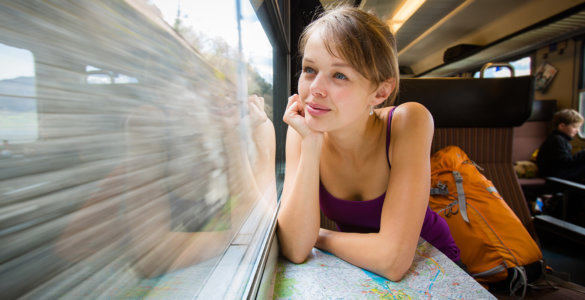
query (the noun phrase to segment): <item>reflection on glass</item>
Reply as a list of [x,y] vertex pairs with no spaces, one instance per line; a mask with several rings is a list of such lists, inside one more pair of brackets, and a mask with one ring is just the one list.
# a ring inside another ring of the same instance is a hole
[[[221,32],[218,26],[237,23],[235,1],[215,1],[210,5],[189,7],[194,0],[179,4],[172,1],[80,1],[75,3],[0,1],[0,129],[1,146],[0,170],[0,289],[7,298],[89,299],[100,298],[179,298],[212,295],[205,286],[220,272],[225,283],[213,286],[220,297],[239,297],[245,288],[276,205],[274,170],[274,131],[272,121],[272,51],[252,6],[246,0],[240,4],[242,47],[239,51],[231,28]],[[246,67],[245,78],[236,72],[238,64]],[[236,91],[243,88],[250,95],[238,99]],[[213,19],[199,20],[197,13],[213,15]],[[174,5],[170,18],[164,9],[166,5]],[[209,10],[217,4],[222,14],[214,14]],[[196,19],[203,23],[189,23]]]
[[237,70],[240,59],[239,53],[238,22],[236,11],[237,1],[241,1],[240,22],[243,61],[246,66],[248,95],[257,94],[265,99],[267,116],[272,119],[272,94],[273,70],[272,47],[249,1],[241,0],[219,0],[208,2],[203,10],[197,1],[165,0],[154,0],[153,2],[160,10],[164,20],[190,44],[199,51],[211,65],[218,69],[233,82],[237,82]]
[[17,144],[29,142],[36,140],[38,135],[37,112],[34,66],[34,58],[31,52],[25,49],[14,47],[4,44],[0,40],[0,60],[2,63],[0,70],[0,140],[2,140],[2,157],[6,157],[12,153],[10,144]]

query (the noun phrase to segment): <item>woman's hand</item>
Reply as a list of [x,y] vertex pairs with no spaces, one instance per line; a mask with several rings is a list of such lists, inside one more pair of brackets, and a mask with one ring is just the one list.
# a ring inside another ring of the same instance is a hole
[[244,124],[247,124],[253,131],[269,119],[264,109],[264,98],[256,95],[249,95],[245,104],[247,107],[247,111],[244,117],[241,116],[240,108],[236,100],[229,98],[223,99],[223,102],[218,102],[213,108],[215,113],[220,117],[225,130],[229,132],[242,124],[243,119],[245,119]]
[[253,163],[253,168],[255,175],[260,166],[265,164],[268,166],[274,167],[275,148],[275,134],[274,127],[271,120],[268,117],[265,111],[264,98],[256,95],[252,95],[248,97],[248,112],[249,124],[252,130],[252,138],[255,144],[257,153],[256,158],[251,160]]
[[275,180],[274,175],[276,145],[275,142],[275,132],[273,123],[268,117],[265,111],[264,98],[256,95],[251,95],[248,99],[248,104],[249,122],[252,129],[252,138],[254,142],[256,150],[256,154],[255,159],[250,159],[252,169],[259,190],[263,193],[269,188],[273,188]]
[[305,121],[305,114],[303,105],[300,98],[298,94],[293,94],[295,95],[290,96],[285,113],[283,117],[283,121],[293,128],[301,137],[304,141],[308,137],[317,137],[320,141],[324,135],[320,132],[314,131],[308,127]]
[[248,112],[250,123],[251,129],[255,129],[266,121],[268,118],[264,109],[264,98],[256,95],[252,95],[248,97]]

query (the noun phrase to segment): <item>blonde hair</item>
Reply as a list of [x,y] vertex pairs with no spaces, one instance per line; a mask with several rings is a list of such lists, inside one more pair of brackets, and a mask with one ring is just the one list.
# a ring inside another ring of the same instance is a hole
[[573,109],[562,109],[554,114],[553,116],[552,123],[555,129],[556,128],[557,128],[560,123],[565,124],[567,125],[575,123],[582,123],[584,120],[583,115],[582,117],[580,113]]
[[305,46],[309,38],[314,32],[320,32],[328,52],[332,55],[338,55],[377,87],[383,82],[391,78],[396,80],[395,89],[381,106],[392,104],[396,96],[399,84],[399,67],[397,57],[396,39],[387,25],[374,15],[354,7],[348,6],[339,6],[325,11],[303,31],[299,40],[299,53],[303,57]]

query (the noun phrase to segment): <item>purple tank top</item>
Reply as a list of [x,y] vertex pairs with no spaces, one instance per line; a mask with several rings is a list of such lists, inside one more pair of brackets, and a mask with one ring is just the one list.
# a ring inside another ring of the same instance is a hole
[[[375,199],[364,201],[350,201],[336,198],[327,191],[324,186],[320,182],[320,208],[327,217],[336,223],[339,231],[364,233],[379,232],[380,226],[382,208],[386,193],[384,193]],[[460,260],[460,252],[453,239],[446,221],[439,216],[427,206],[427,208],[420,236],[441,251],[452,260],[456,262]],[[389,113],[386,138],[386,153],[387,155],[390,141],[391,124],[394,108],[392,108]],[[388,164],[390,168],[389,160]]]

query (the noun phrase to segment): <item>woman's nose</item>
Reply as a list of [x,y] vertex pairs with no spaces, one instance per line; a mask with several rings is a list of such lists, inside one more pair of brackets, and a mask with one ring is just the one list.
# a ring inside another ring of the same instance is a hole
[[318,74],[312,82],[310,88],[311,95],[314,97],[318,97],[322,98],[327,96],[326,87],[326,81],[325,83],[326,78],[325,78],[320,74]]

